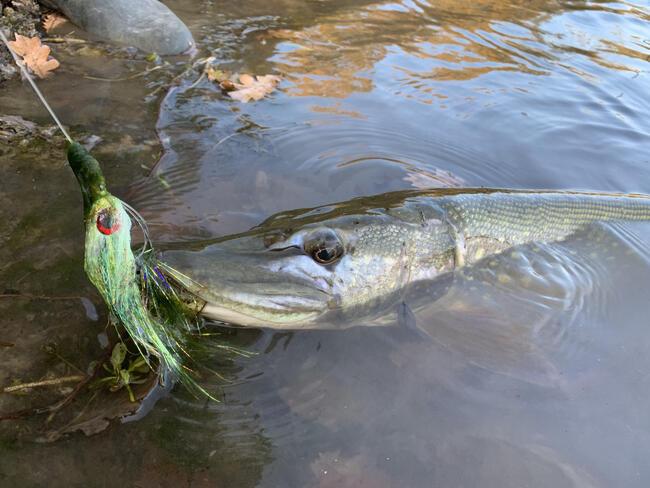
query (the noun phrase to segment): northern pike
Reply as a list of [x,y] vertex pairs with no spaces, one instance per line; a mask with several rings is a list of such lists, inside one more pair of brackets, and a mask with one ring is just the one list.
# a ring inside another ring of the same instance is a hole
[[343,327],[354,324],[351,320],[400,296],[407,287],[419,282],[436,280],[463,266],[471,266],[485,258],[525,244],[563,240],[587,226],[600,222],[650,220],[650,196],[578,192],[475,189],[446,189],[425,191],[403,191],[356,199],[338,204],[277,214],[248,232],[183,249],[167,249],[160,257],[163,269],[184,288],[204,302],[201,314],[209,318],[238,325],[284,329]]
[[[163,370],[169,370],[191,389],[207,394],[195,381],[183,359],[190,358],[183,333],[198,330],[197,312],[209,318],[238,325],[287,329],[355,326],[353,319],[392,303],[411,286],[449,276],[455,270],[522,244],[559,241],[596,222],[650,220],[650,196],[577,192],[464,189],[395,192],[332,205],[277,214],[249,232],[181,249],[169,249],[157,254],[149,240],[146,224],[138,212],[108,192],[99,163],[80,145],[70,137],[0,29],[0,38],[68,141],[68,160],[82,192],[86,235],[84,269],[100,293],[116,323],[124,327],[144,357],[157,357]],[[135,223],[144,233],[144,247],[135,255],[131,246],[131,223]],[[228,345],[216,345],[224,353],[246,354]]]

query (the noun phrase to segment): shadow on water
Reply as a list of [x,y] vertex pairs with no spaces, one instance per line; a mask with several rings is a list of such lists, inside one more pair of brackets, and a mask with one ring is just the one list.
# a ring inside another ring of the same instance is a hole
[[[164,98],[158,112],[150,94],[161,82],[154,74],[120,83],[79,77],[125,78],[148,67],[143,59],[58,49],[63,70],[40,84],[63,119],[82,135],[98,134],[104,139],[95,149],[115,190],[147,216],[157,242],[190,241],[244,231],[275,213],[401,189],[458,186],[561,188],[650,192],[648,169],[648,8],[640,2],[528,1],[314,1],[280,0],[237,3],[166,1],[191,27],[202,55],[213,55],[225,70],[284,76],[279,91],[261,102],[244,105],[234,102],[197,74],[182,79]],[[396,326],[305,332],[237,331],[232,336],[258,354],[229,364],[206,358],[209,367],[235,380],[223,389],[222,404],[204,403],[177,389],[140,421],[116,426],[92,438],[75,435],[49,446],[32,443],[42,425],[28,422],[4,424],[0,444],[0,485],[115,486],[308,486],[327,487],[452,486],[519,487],[647,486],[649,439],[647,299],[647,229],[639,227],[585,234],[560,244],[519,249],[457,275],[451,287],[434,305],[414,296],[412,310],[422,335]],[[100,300],[83,278],[80,210],[75,183],[61,159],[60,147],[0,145],[1,177],[0,290],[91,298],[101,316],[87,315],[78,297],[68,301],[2,300],[1,383],[70,373],[41,347],[55,341],[65,358],[79,358],[80,368],[101,353],[96,338],[104,319]],[[41,110],[17,82],[0,93],[3,110],[43,121]],[[15,408],[32,399],[2,395],[3,408]],[[158,135],[164,152],[156,165]]]

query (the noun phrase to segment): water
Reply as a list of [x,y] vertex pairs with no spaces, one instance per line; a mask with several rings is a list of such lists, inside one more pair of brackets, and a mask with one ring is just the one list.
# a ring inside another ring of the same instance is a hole
[[[103,137],[96,150],[115,192],[143,211],[158,242],[192,240],[245,230],[275,212],[405,188],[453,185],[534,188],[567,188],[650,193],[649,108],[650,7],[645,2],[511,1],[364,2],[360,1],[254,1],[242,3],[167,1],[190,26],[202,56],[214,55],[225,69],[256,74],[277,73],[284,78],[279,91],[263,101],[244,105],[229,100],[208,82],[189,73],[161,100],[146,96],[170,76],[157,72],[117,83],[79,77],[124,78],[151,66],[118,51],[109,57],[60,51],[63,71],[41,85],[62,119],[80,133]],[[417,322],[429,338],[396,327],[286,333],[261,330],[235,333],[257,356],[228,365],[214,359],[212,366],[236,379],[223,390],[224,404],[206,404],[177,389],[140,421],[114,426],[91,438],[79,434],[50,445],[34,444],[41,422],[3,422],[0,483],[9,486],[248,486],[389,487],[649,486],[650,476],[646,454],[650,449],[650,372],[647,294],[649,228],[638,225],[578,236],[566,243],[529,248],[497,258],[493,266],[464,272],[440,301],[415,311]],[[34,294],[90,297],[102,315],[86,314],[87,302],[2,299],[2,340],[15,346],[2,348],[1,384],[65,372],[59,361],[42,351],[45,343],[56,342],[63,355],[82,365],[101,354],[96,337],[105,319],[100,302],[82,275],[79,192],[57,149],[2,147],[0,282],[3,288]],[[47,121],[28,90],[16,82],[0,92],[1,112]],[[42,397],[2,398],[3,409],[17,408]]]

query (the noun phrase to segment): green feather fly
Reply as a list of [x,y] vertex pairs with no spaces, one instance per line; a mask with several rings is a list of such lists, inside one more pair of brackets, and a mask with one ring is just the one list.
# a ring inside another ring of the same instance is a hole
[[[168,371],[191,390],[211,396],[196,383],[191,370],[183,364],[192,358],[184,348],[186,334],[198,330],[200,323],[196,307],[192,307],[193,300],[180,297],[177,290],[161,272],[161,268],[172,275],[183,276],[170,267],[158,262],[150,242],[145,222],[135,210],[108,192],[99,163],[85,148],[71,138],[46,100],[26,68],[13,51],[4,33],[0,30],[0,39],[8,49],[22,74],[28,81],[36,94],[69,143],[67,159],[79,183],[83,198],[85,230],[85,252],[84,265],[86,273],[105,301],[111,314],[128,333],[147,362],[152,357],[157,357],[163,372]],[[131,224],[134,220],[144,233],[144,245],[136,257],[131,247]],[[217,345],[217,349],[231,355],[250,356],[245,351],[226,345]]]
[[[131,337],[145,359],[156,357],[164,369],[170,372],[193,391],[210,395],[195,382],[191,370],[184,366],[183,356],[189,360],[189,355],[183,348],[184,334],[198,329],[199,323],[197,313],[186,300],[180,298],[176,290],[161,272],[150,243],[144,222],[132,208],[108,192],[99,164],[80,144],[73,142],[68,147],[68,161],[76,176],[82,190],[85,227],[85,249],[84,266],[86,274],[102,296],[112,315]],[[142,228],[145,239],[144,246],[136,256],[131,247],[131,235],[132,219]]]

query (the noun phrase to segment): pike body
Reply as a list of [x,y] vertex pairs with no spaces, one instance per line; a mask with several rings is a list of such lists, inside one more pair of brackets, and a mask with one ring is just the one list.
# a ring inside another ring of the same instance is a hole
[[650,196],[569,192],[464,189],[459,190],[403,191],[322,207],[279,214],[248,232],[188,249],[169,249],[160,256],[168,273],[185,288],[205,302],[202,312],[206,317],[245,326],[258,326],[285,329],[342,327],[355,324],[353,319],[382,308],[399,296],[412,284],[446,275],[462,266],[470,266],[484,258],[527,243],[560,241],[591,224],[601,222],[650,220]]

